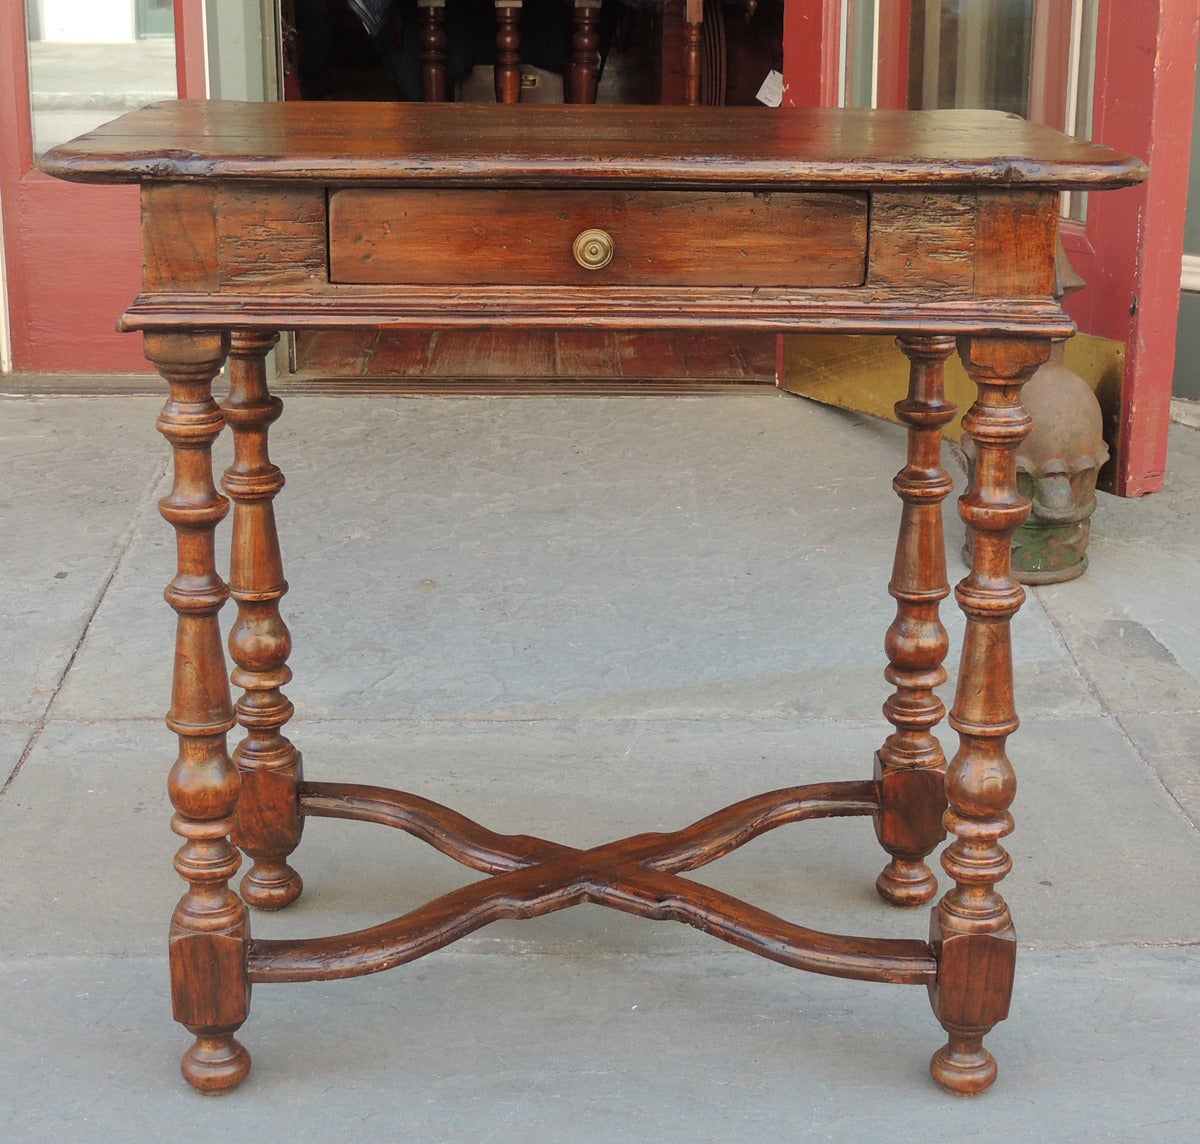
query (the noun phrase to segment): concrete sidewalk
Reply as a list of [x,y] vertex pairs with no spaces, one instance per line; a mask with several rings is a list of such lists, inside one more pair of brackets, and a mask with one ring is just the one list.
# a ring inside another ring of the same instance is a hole
[[[1032,592],[1014,627],[1021,730],[1010,746],[1020,781],[1007,896],[1023,943],[1012,1016],[988,1038],[1002,1070],[997,1086],[972,1102],[948,1098],[927,1078],[927,1060],[943,1039],[922,991],[812,977],[739,953],[682,926],[655,925],[592,907],[486,929],[444,952],[391,973],[349,982],[258,989],[242,1035],[255,1067],[238,1093],[208,1101],[186,1088],[176,1066],[189,1036],[169,1018],[165,924],[179,891],[164,780],[175,746],[163,725],[174,620],[160,593],[173,571],[174,542],[155,505],[169,481],[155,398],[2,398],[3,653],[0,662],[0,1020],[0,1138],[6,1141],[219,1138],[376,1141],[1181,1140],[1200,1133],[1200,766],[1200,431],[1173,427],[1167,492],[1137,503],[1102,496],[1085,578]],[[292,399],[271,440],[289,482],[277,505],[290,583],[283,612],[295,638],[292,735],[312,779],[389,783],[447,803],[492,827],[586,845],[643,830],[674,828],[739,797],[791,783],[866,776],[885,733],[882,635],[895,610],[886,590],[898,511],[889,484],[905,453],[900,429],[765,391],[697,398]],[[889,910],[872,890],[882,859],[868,823],[845,819],[779,830],[703,871],[701,879],[820,930],[924,937],[927,915]],[[472,877],[406,836],[328,820],[311,823],[295,860],[307,887],[296,908],[253,921],[260,937],[337,932],[391,917]],[[956,513],[946,513],[952,551],[962,542]],[[962,622],[953,606],[945,614],[956,647]]]

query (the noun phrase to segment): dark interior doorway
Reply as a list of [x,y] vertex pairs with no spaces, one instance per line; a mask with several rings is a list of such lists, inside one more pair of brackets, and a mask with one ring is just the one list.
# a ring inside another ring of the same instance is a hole
[[[451,331],[438,333],[329,331],[298,333],[293,345],[293,385],[323,391],[487,392],[688,391],[723,385],[775,384],[777,337],[765,334],[727,334]],[[416,0],[353,4],[348,0],[285,0],[283,11],[285,99],[386,100],[414,98]],[[683,0],[662,0],[654,4],[609,0],[603,12],[601,103],[683,103]],[[768,72],[782,70],[783,0],[706,0],[702,47],[701,102],[712,105],[752,105]],[[491,0],[448,0],[447,19],[453,98],[478,102],[491,101],[490,54],[495,24]],[[522,101],[560,101],[563,48],[570,30],[570,6],[561,0],[524,0]],[[370,35],[353,7],[386,12],[375,35]],[[454,39],[468,46],[454,54]]]

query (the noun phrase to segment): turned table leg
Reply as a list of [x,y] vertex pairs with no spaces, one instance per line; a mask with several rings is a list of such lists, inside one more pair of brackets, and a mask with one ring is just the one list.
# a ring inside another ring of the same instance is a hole
[[948,650],[948,635],[939,617],[939,603],[949,595],[941,505],[953,485],[941,462],[942,428],[953,418],[956,409],[944,397],[944,364],[956,344],[951,337],[901,337],[898,344],[911,361],[908,397],[895,405],[895,413],[908,430],[908,462],[894,480],[894,489],[904,504],[889,592],[897,601],[896,616],[886,635],[889,665],[884,677],[896,688],[884,705],[884,714],[895,729],[875,757],[875,776],[880,785],[880,808],[874,823],[880,843],[893,857],[876,882],[879,894],[894,905],[913,906],[929,902],[938,887],[924,860],[945,836],[944,753],[932,730],[946,712],[935,691],[947,679],[943,663]]
[[169,396],[157,424],[174,449],[174,480],[171,492],[160,502],[161,514],[176,529],[178,570],[164,594],[178,616],[172,701],[166,724],[178,735],[179,753],[169,777],[169,793],[176,811],[171,828],[185,840],[173,863],[189,886],[173,913],[169,944],[174,1015],[196,1038],[181,1060],[184,1077],[197,1089],[210,1094],[236,1087],[250,1071],[250,1056],[233,1035],[248,1015],[250,988],[245,964],[249,929],[246,907],[228,885],[241,860],[230,840],[239,793],[239,775],[226,750],[226,734],[235,724],[217,615],[229,592],[215,569],[214,530],[229,508],[212,481],[211,445],[223,428],[223,417],[211,394],[211,384],[226,354],[227,340],[219,334],[146,334],[146,355],[169,384]]
[[230,346],[230,391],[222,411],[233,432],[234,460],[223,476],[222,485],[234,503],[229,590],[239,609],[229,636],[229,649],[236,666],[231,682],[244,691],[235,708],[237,720],[247,733],[233,755],[243,781],[233,840],[254,862],[241,883],[241,895],[248,904],[264,909],[277,909],[292,903],[302,891],[302,879],[285,860],[299,844],[303,821],[299,811],[298,785],[302,778],[301,755],[281,730],[295,710],[281,690],[292,678],[286,662],[291,648],[290,633],[279,612],[279,601],[287,591],[272,501],[284,484],[283,474],[268,458],[268,428],[280,415],[283,403],[267,391],[265,357],[279,339],[275,333],[239,332],[232,334]]
[[1016,777],[1006,753],[1006,739],[1018,726],[1014,703],[1010,621],[1024,600],[1024,592],[1011,576],[1011,538],[1028,514],[1029,504],[1016,489],[1015,452],[1032,424],[1020,401],[1020,387],[1049,355],[1048,341],[980,337],[961,339],[959,350],[979,395],[962,424],[978,450],[974,480],[959,502],[960,513],[973,537],[973,566],[955,591],[966,622],[957,689],[949,723],[959,734],[959,748],[948,768],[946,825],[955,837],[943,854],[942,865],[955,883],[936,906],[931,919],[931,939],[940,969],[929,994],[936,1015],[948,1034],[948,1042],[930,1061],[933,1078],[951,1092],[968,1096],[986,1088],[996,1079],[996,1062],[981,1042],[988,1031],[1007,1016],[1014,974],[1016,939],[1009,908],[995,886],[1011,869],[1011,858],[999,841],[1014,828],[1008,809],[1016,792]]

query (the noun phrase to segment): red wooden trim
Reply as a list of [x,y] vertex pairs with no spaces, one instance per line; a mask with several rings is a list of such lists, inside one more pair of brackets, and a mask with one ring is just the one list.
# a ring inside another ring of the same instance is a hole
[[8,319],[10,324],[14,368],[22,368],[22,332],[29,324],[29,299],[20,259],[21,217],[18,207],[22,179],[32,170],[32,131],[30,117],[29,84],[24,6],[20,4],[0,4],[0,201],[6,262],[8,297]]
[[0,142],[0,173],[6,182],[20,178],[32,169],[32,133],[30,115],[28,60],[25,47],[26,35],[23,4],[0,4]]
[[1166,0],[1108,0],[1099,13],[1094,140],[1142,156],[1150,163],[1151,177],[1142,187],[1090,198],[1087,231],[1096,252],[1091,266],[1077,265],[1089,287],[1071,300],[1070,309],[1083,330],[1127,342],[1127,353],[1115,491],[1131,497],[1160,490],[1163,484],[1179,297],[1179,273],[1185,212],[1200,14],[1195,7]]
[[905,109],[908,105],[908,93],[910,66],[911,0],[895,0],[880,5],[879,17],[878,96],[877,103],[880,108]]
[[784,9],[784,105],[800,107],[833,107],[839,104],[841,0],[789,0]]
[[203,0],[174,0],[177,88],[180,99],[204,98],[208,95],[207,72],[207,59]]

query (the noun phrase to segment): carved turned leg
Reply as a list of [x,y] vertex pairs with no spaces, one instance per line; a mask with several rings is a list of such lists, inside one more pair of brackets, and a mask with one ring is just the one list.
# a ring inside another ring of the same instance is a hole
[[167,724],[179,737],[179,755],[169,777],[169,794],[176,810],[171,827],[185,840],[173,863],[189,886],[173,914],[169,942],[174,1014],[197,1038],[181,1060],[184,1077],[201,1092],[214,1093],[236,1087],[248,1074],[251,1058],[233,1035],[248,1015],[250,987],[245,969],[249,931],[246,907],[228,885],[241,860],[230,840],[239,793],[239,776],[226,751],[226,736],[234,721],[217,614],[229,593],[215,568],[214,530],[229,508],[212,481],[211,445],[223,428],[223,416],[211,396],[211,384],[228,347],[222,334],[146,334],[146,354],[169,384],[169,397],[157,423],[174,450],[174,485],[160,505],[162,515],[176,530],[179,571],[164,592],[178,616],[173,693]]
[[596,102],[599,80],[599,21],[601,0],[573,0],[573,13],[570,57],[564,78],[564,102],[575,104],[592,104]]
[[420,48],[421,89],[423,102],[444,102],[447,97],[448,75],[445,23],[445,0],[419,0],[418,6],[419,22],[418,40]]
[[239,610],[229,636],[229,649],[236,666],[231,682],[244,691],[235,708],[237,720],[247,733],[233,755],[243,781],[233,840],[254,862],[240,885],[243,900],[261,909],[277,909],[292,903],[302,891],[302,879],[285,861],[299,843],[303,823],[297,800],[302,758],[282,730],[295,709],[281,690],[292,678],[286,661],[291,648],[290,634],[279,612],[279,600],[287,592],[272,501],[284,484],[284,477],[267,455],[269,426],[281,415],[282,402],[268,393],[264,358],[278,340],[276,333],[233,333],[230,350],[230,392],[223,411],[233,431],[235,455],[221,482],[234,503],[230,590]]
[[701,59],[701,33],[703,18],[703,0],[686,0],[684,33],[685,49],[685,104],[689,106],[698,106],[700,101]]
[[895,728],[875,757],[875,776],[880,785],[880,809],[874,822],[881,845],[894,856],[875,883],[882,898],[896,905],[913,906],[930,901],[938,886],[924,859],[946,835],[942,820],[946,805],[944,789],[945,759],[940,743],[931,732],[946,712],[934,690],[947,680],[943,664],[948,648],[948,636],[939,616],[939,604],[948,594],[941,505],[953,485],[941,462],[941,430],[954,417],[955,407],[944,398],[944,363],[954,348],[953,338],[913,336],[897,340],[911,362],[908,397],[894,406],[897,416],[908,429],[908,462],[895,479],[894,488],[904,504],[889,592],[897,601],[896,617],[888,631],[885,645],[890,664],[884,676],[896,688],[883,707],[884,714]]
[[1005,750],[1006,739],[1017,727],[1013,690],[1010,621],[1024,600],[1024,592],[1011,576],[1011,537],[1028,515],[1029,504],[1017,491],[1014,451],[1031,428],[1020,400],[1020,387],[1048,356],[1049,342],[994,338],[963,338],[958,349],[979,393],[962,426],[978,449],[974,480],[959,502],[960,514],[973,534],[973,566],[955,593],[967,620],[957,690],[949,722],[959,734],[960,746],[948,769],[946,827],[956,836],[943,854],[942,865],[955,882],[932,913],[931,938],[939,964],[937,983],[929,988],[934,1011],[950,1038],[931,1060],[932,1077],[950,1092],[969,1096],[988,1087],[996,1077],[995,1059],[982,1045],[983,1036],[1008,1013],[1017,943],[1009,909],[995,886],[1011,869],[1011,858],[999,842],[1013,827],[1008,809],[1016,792],[1016,778]]
[[498,103],[519,103],[521,87],[520,56],[520,34],[519,25],[523,0],[495,0],[496,21],[494,79],[495,96]]

